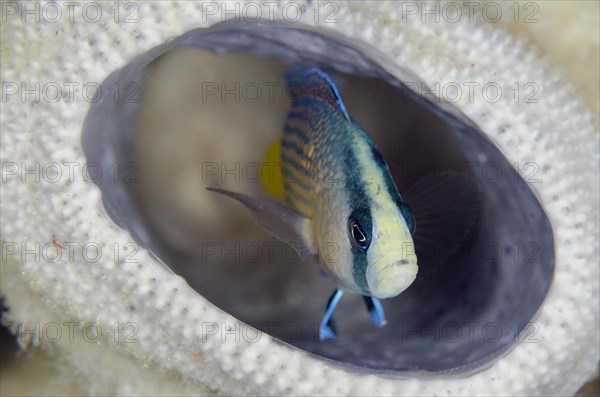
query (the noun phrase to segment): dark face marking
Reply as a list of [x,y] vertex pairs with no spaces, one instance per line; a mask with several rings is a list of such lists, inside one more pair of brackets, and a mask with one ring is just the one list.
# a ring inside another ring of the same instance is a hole
[[343,152],[345,180],[345,191],[351,208],[346,227],[348,231],[348,235],[353,263],[352,270],[354,282],[362,291],[363,295],[370,295],[370,290],[366,278],[366,270],[368,266],[367,253],[368,248],[371,243],[373,224],[370,209],[372,204],[366,192],[360,177],[362,171],[351,147]]
[[415,229],[416,224],[415,223],[414,216],[411,209],[409,205],[403,202],[402,201],[399,206],[401,214],[406,222],[411,234],[414,235]]

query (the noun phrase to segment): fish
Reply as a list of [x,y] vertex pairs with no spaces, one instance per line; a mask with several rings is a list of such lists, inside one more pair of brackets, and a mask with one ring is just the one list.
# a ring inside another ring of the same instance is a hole
[[[281,138],[277,142],[274,153],[279,153],[283,178],[282,197],[257,197],[213,187],[207,189],[239,201],[249,210],[257,224],[273,236],[297,249],[300,254],[315,254],[319,259],[319,267],[335,285],[319,327],[319,339],[323,341],[335,339],[338,333],[333,314],[344,292],[354,293],[362,296],[371,319],[377,328],[386,325],[385,314],[380,300],[398,296],[413,284],[420,270],[413,237],[417,225],[410,206],[401,196],[383,156],[369,135],[349,114],[336,85],[328,74],[317,67],[286,69],[284,76],[293,98]],[[334,255],[323,255],[324,246],[334,247]]]

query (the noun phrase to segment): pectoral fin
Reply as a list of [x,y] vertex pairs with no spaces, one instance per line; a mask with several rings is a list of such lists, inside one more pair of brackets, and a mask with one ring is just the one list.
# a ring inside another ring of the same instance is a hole
[[236,200],[243,204],[253,217],[258,225],[271,235],[295,248],[300,256],[304,256],[312,251],[309,246],[303,235],[306,228],[307,218],[284,206],[274,201],[267,198],[256,198],[240,193],[233,192],[223,189],[212,187],[207,187],[207,190],[221,194]]
[[417,227],[413,236],[420,264],[431,267],[441,265],[458,250],[474,227],[479,214],[482,202],[481,195],[475,182],[463,175],[458,177],[444,173],[428,175],[412,185],[402,197],[410,207]]

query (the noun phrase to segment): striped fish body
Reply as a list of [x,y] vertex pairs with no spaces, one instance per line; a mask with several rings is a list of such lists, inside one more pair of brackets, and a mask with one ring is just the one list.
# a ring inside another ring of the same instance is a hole
[[316,68],[287,71],[285,76],[294,97],[281,140],[281,157],[286,205],[306,219],[300,232],[306,245],[311,246],[320,257],[323,269],[330,275],[339,289],[377,298],[386,298],[398,295],[414,281],[418,268],[411,232],[415,225],[408,206],[404,204],[383,158],[366,132],[349,117],[336,87],[326,74]]
[[[287,70],[284,75],[292,90],[293,100],[282,137],[267,153],[268,165],[280,157],[282,174],[266,172],[270,181],[262,180],[265,191],[285,202],[262,196],[255,197],[215,187],[206,189],[234,199],[243,204],[252,215],[259,226],[276,238],[289,244],[303,253],[312,251],[319,256],[322,269],[329,274],[336,287],[329,300],[319,327],[319,339],[324,340],[336,338],[337,328],[332,315],[344,292],[348,291],[362,295],[371,318],[377,327],[383,327],[386,322],[380,298],[390,298],[400,294],[415,280],[418,269],[413,238],[415,224],[411,210],[399,194],[388,167],[369,135],[350,117],[335,85],[327,75],[317,68]],[[469,181],[458,183],[441,175],[430,175],[415,183],[406,193],[415,210],[421,225],[417,237],[421,258],[427,263],[441,263],[451,256],[468,235],[476,221],[480,200],[477,186]]]

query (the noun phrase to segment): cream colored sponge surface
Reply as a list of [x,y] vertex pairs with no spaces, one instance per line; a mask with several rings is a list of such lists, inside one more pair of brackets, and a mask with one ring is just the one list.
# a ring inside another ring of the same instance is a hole
[[[519,41],[481,18],[438,21],[407,17],[406,3],[418,7],[423,3],[373,2],[330,3],[317,17],[310,9],[318,3],[251,3],[263,7],[263,16],[314,26],[375,47],[397,65],[417,75],[429,85],[453,81],[484,82],[495,81],[536,81],[540,88],[537,104],[503,98],[493,103],[479,95],[454,103],[499,147],[511,163],[538,163],[540,183],[532,187],[552,224],[555,243],[555,271],[553,283],[535,321],[539,327],[534,343],[520,343],[481,370],[468,373],[408,374],[376,372],[342,365],[269,338],[226,336],[240,328],[240,322],[205,299],[143,248],[137,248],[128,232],[113,223],[104,208],[100,189],[93,182],[95,172],[112,172],[87,167],[81,143],[82,126],[87,113],[99,94],[105,98],[115,92],[98,92],[99,84],[112,72],[126,65],[132,58],[191,29],[210,26],[225,19],[253,11],[245,3],[184,1],[125,3],[2,3],[2,192],[1,203],[3,252],[0,288],[10,310],[4,319],[21,332],[22,343],[40,343],[51,351],[65,372],[74,372],[85,380],[89,394],[204,394],[208,393],[274,395],[526,395],[573,394],[595,371],[599,358],[598,165],[598,132],[591,115],[568,82]],[[335,22],[324,20],[333,9]],[[135,261],[126,260],[136,248]],[[306,10],[296,19],[295,10]]]

